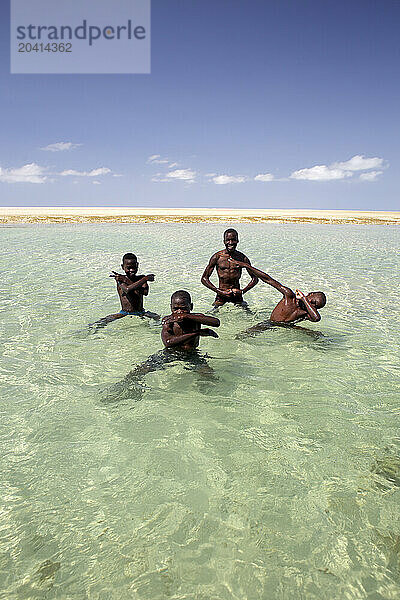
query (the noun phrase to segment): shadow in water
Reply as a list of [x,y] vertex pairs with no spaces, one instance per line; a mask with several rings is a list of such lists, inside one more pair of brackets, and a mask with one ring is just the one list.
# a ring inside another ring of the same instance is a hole
[[195,372],[198,376],[199,390],[206,394],[210,392],[209,385],[217,382],[218,378],[204,356],[196,350],[189,352],[174,350],[163,349],[152,355],[142,363],[138,365],[131,371],[126,376],[123,380],[113,385],[105,394],[102,398],[102,403],[114,403],[124,400],[138,401],[142,399],[143,395],[147,388],[145,381],[145,377],[150,373],[166,369],[167,367],[180,362],[184,362],[184,368]]
[[245,330],[236,334],[235,339],[242,340],[253,337],[257,336],[266,331],[276,330],[279,328],[283,328],[301,332],[306,335],[315,340],[320,339],[325,337],[323,333],[319,331],[313,330],[308,329],[291,323],[276,323],[269,320],[266,320],[248,328]]
[[400,488],[400,457],[397,453],[393,453],[387,448],[388,454],[381,458],[377,458],[371,466],[371,472],[379,476],[375,480],[375,485],[379,490],[384,491],[390,489],[394,486]]
[[134,314],[122,315],[121,314],[109,315],[85,326],[81,329],[75,331],[70,334],[71,337],[86,337],[97,333],[104,329],[108,325],[113,322],[124,318],[125,322],[128,321],[127,317],[137,320],[148,323],[150,327],[159,330],[161,326],[160,316],[155,313],[152,313],[146,310],[144,313],[135,315]]

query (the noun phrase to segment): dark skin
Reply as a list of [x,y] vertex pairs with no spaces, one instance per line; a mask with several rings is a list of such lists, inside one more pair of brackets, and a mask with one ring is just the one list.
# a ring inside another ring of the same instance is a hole
[[208,336],[218,338],[218,334],[210,328],[201,328],[201,325],[207,325],[213,327],[219,327],[220,323],[218,318],[197,313],[191,313],[193,306],[189,299],[183,296],[177,296],[172,299],[171,304],[171,314],[163,318],[162,325],[162,331],[161,336],[165,347],[171,349],[190,351],[195,349],[199,344],[199,340],[200,336]]
[[[306,295],[299,290],[293,291],[289,288],[284,286],[264,272],[248,265],[247,269],[262,281],[270,285],[282,293],[283,297],[273,310],[270,317],[270,321],[277,323],[292,323],[307,320],[314,322],[318,322],[321,318],[317,309],[319,306],[317,299],[312,293]],[[244,262],[234,261],[240,266],[246,266]]]
[[145,275],[137,275],[138,266],[138,262],[133,259],[125,259],[121,266],[125,273],[125,275],[119,274],[113,271],[110,277],[116,278],[117,286],[117,290],[120,298],[122,311],[123,310],[130,312],[143,310],[143,297],[148,295],[149,291],[148,281],[154,281],[155,278],[153,274]]
[[[151,318],[155,320],[159,320],[160,316],[155,313],[143,310],[143,297],[148,295],[149,290],[148,281],[154,281],[154,274],[144,275],[137,275],[138,265],[137,260],[128,258],[124,260],[120,267],[125,271],[125,275],[112,271],[111,277],[117,281],[117,290],[120,298],[122,310],[129,312],[141,312],[140,316]],[[115,320],[122,318],[127,315],[116,313],[105,317],[93,324],[96,328],[100,328]]]
[[[249,269],[250,263],[249,259],[242,253],[236,250],[239,240],[235,233],[229,231],[224,237],[225,249],[214,254],[211,258],[205,270],[201,279],[201,283],[216,293],[216,297],[213,306],[218,307],[228,302],[236,304],[243,304],[243,295],[257,284],[258,278]],[[240,287],[240,279],[242,275],[242,268],[245,268],[251,277],[251,280],[247,286],[242,289]],[[214,286],[210,280],[210,278],[215,268],[216,268],[219,280],[218,287]]]

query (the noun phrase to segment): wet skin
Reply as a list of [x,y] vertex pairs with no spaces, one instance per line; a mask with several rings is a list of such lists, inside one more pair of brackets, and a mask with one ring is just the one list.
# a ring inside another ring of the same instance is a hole
[[[137,275],[138,263],[135,259],[125,259],[121,265],[126,275],[119,274],[113,271],[111,275],[117,282],[117,291],[120,299],[122,311],[131,312],[137,312],[141,313],[139,316],[151,318],[159,321],[160,317],[158,314],[143,310],[143,297],[148,295],[149,291],[148,282],[155,279],[154,274],[144,275]],[[107,316],[92,324],[96,329],[101,328],[113,321],[128,316],[120,313],[115,313]]]
[[178,350],[191,351],[198,347],[200,336],[210,336],[218,339],[217,333],[211,329],[205,328],[201,329],[201,325],[208,325],[214,327],[218,327],[220,323],[219,319],[202,314],[191,313],[192,305],[187,298],[178,296],[172,299],[171,304],[171,314],[163,318],[162,325],[162,331],[161,336],[165,347]]
[[217,333],[208,328],[201,328],[202,324],[214,327],[221,325],[218,318],[191,312],[193,306],[188,297],[184,296],[175,296],[171,301],[171,314],[163,318],[161,335],[165,348],[149,357],[146,361],[137,366],[126,376],[124,380],[112,388],[103,401],[108,402],[114,402],[126,397],[138,400],[142,398],[143,394],[144,377],[149,373],[157,371],[176,361],[184,361],[208,380],[215,380],[213,370],[208,364],[204,357],[200,356],[196,349],[199,343],[200,336],[210,336],[218,339]]
[[121,265],[126,275],[122,275],[114,272],[109,277],[114,277],[117,283],[117,290],[120,298],[122,310],[129,312],[139,311],[143,311],[143,296],[147,296],[149,291],[148,281],[154,281],[154,274],[144,275],[137,275],[138,263],[135,259],[125,259],[122,265]]
[[[243,304],[243,294],[256,285],[258,278],[247,268],[250,264],[249,259],[242,253],[236,250],[239,240],[236,234],[229,232],[224,237],[225,249],[214,254],[211,258],[203,274],[201,281],[204,285],[216,293],[216,297],[214,302],[214,306],[221,306],[228,302],[236,304]],[[246,268],[252,279],[244,289],[240,289],[240,280],[243,268]],[[210,277],[216,267],[219,280],[218,288],[211,283]],[[229,260],[234,258],[234,261]]]
[[[262,281],[270,285],[282,293],[283,297],[273,310],[270,317],[270,322],[281,323],[293,323],[305,320],[316,322],[321,319],[317,309],[321,307],[318,296],[312,292],[306,295],[299,290],[293,291],[289,288],[284,286],[264,272],[249,265],[248,271],[254,274]],[[236,262],[238,266],[247,266],[244,262],[230,260]]]

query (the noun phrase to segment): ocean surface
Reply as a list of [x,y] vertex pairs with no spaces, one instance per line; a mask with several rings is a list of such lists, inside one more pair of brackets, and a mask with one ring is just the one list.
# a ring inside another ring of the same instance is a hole
[[262,282],[246,295],[252,314],[231,306],[220,309],[219,339],[201,338],[199,363],[171,362],[133,382],[128,372],[161,349],[160,325],[129,316],[99,329],[87,325],[120,309],[111,270],[120,270],[121,256],[130,250],[138,255],[141,273],[156,273],[144,306],[152,311],[168,315],[170,293],[181,288],[191,292],[196,313],[210,311],[214,295],[199,282],[210,255],[222,248],[223,225],[144,224],[140,225],[75,225],[7,226],[0,229],[1,390],[0,599],[93,600],[279,600],[396,599],[400,597],[400,564],[399,229],[394,226],[239,224],[240,248],[254,264],[288,286],[307,291],[325,291],[328,300],[319,323],[302,323],[303,329],[275,327],[253,337],[236,335],[267,318],[281,295]]

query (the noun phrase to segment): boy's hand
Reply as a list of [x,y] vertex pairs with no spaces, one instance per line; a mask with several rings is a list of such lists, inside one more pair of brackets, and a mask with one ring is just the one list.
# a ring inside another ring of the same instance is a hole
[[233,291],[232,289],[227,290],[219,289],[218,294],[218,295],[223,296],[230,297],[232,295]]
[[113,271],[112,272],[109,276],[109,277],[113,277],[118,283],[124,283],[126,280],[126,276],[123,275]]
[[208,328],[203,328],[205,329],[201,329],[198,333],[202,336],[208,336],[212,337],[217,338],[219,337],[217,333],[213,330]]
[[162,322],[166,324],[172,323],[181,322],[188,316],[186,313],[180,313],[176,314],[172,314],[165,317],[164,317]]
[[228,262],[229,260],[230,264],[231,262],[233,267],[241,267],[245,264],[241,262],[230,257],[228,257]]
[[305,297],[304,293],[297,289],[296,288],[295,293],[297,299],[301,299],[305,298]]
[[154,274],[148,274],[146,277],[147,281],[151,281],[151,282],[155,280],[155,278]]

